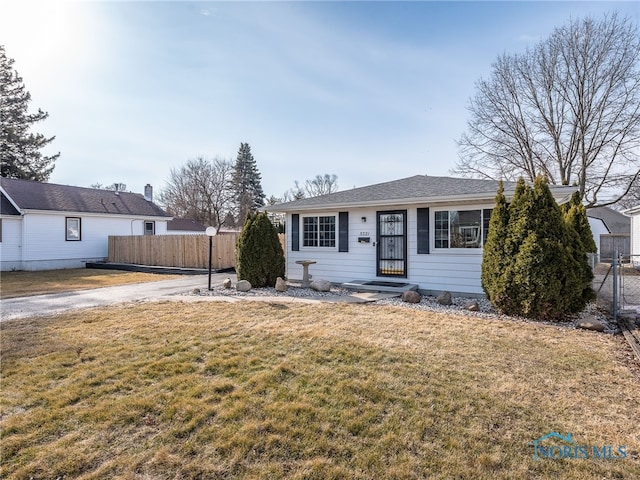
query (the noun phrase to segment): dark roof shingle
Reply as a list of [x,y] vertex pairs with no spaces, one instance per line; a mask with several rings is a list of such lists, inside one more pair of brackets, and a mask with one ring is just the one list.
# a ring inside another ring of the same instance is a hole
[[143,195],[129,192],[117,192],[105,190],[5,178],[0,178],[0,185],[6,193],[21,210],[37,210],[102,214],[157,217],[169,217],[158,205],[146,200]]
[[[499,182],[493,180],[416,175],[411,177],[353,189],[316,197],[306,198],[262,208],[266,211],[293,211],[309,209],[356,206],[380,204],[389,204],[393,202],[407,204],[423,202],[435,202],[441,200],[461,200],[472,197],[476,198],[481,197],[488,199],[493,199],[497,192]],[[508,182],[503,182],[505,193],[515,191],[516,182]],[[572,187],[563,187],[551,186],[553,190],[566,191],[569,196],[576,189]]]

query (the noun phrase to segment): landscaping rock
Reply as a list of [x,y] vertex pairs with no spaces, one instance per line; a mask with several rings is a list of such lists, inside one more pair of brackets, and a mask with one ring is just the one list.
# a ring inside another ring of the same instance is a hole
[[444,291],[438,296],[436,300],[438,304],[448,306],[448,305],[452,305],[452,300],[451,293],[447,291]]
[[420,303],[422,296],[417,291],[413,290],[411,290],[403,292],[402,297],[402,301],[408,303]]
[[200,292],[202,291],[198,288],[194,288],[196,289],[193,289],[192,293],[197,295],[198,294],[202,293]]
[[224,288],[229,289],[231,288],[232,284],[232,282],[230,278],[226,278],[223,282],[222,285]]
[[286,282],[283,278],[279,277],[277,277],[275,285],[275,290],[279,292],[285,292],[288,290],[288,286]]
[[316,291],[321,292],[329,292],[331,288],[331,282],[330,282],[326,280],[318,279],[319,280],[315,280],[310,283],[310,288]]
[[605,330],[605,325],[601,322],[593,315],[587,315],[581,318],[576,321],[576,327],[584,329],[596,331],[601,332]]
[[477,300],[473,299],[468,301],[464,304],[464,309],[470,311],[479,311],[479,304]]
[[237,282],[236,286],[236,290],[240,292],[247,292],[251,290],[252,286],[250,282],[246,280],[241,280]]

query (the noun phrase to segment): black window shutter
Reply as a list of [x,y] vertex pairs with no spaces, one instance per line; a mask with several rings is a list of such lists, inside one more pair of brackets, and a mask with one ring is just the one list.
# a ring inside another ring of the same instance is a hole
[[299,214],[292,214],[291,219],[291,251],[299,251]]
[[417,208],[417,254],[429,254],[429,208]]
[[338,247],[338,252],[348,252],[348,212],[339,212],[339,224]]

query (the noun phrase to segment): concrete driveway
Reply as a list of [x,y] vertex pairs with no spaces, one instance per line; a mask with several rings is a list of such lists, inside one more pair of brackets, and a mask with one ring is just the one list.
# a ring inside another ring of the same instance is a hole
[[[141,301],[162,300],[189,293],[195,288],[206,289],[208,285],[208,275],[178,276],[174,279],[145,283],[125,285],[78,291],[7,299],[2,301],[0,305],[0,321],[5,321],[29,317],[56,314],[74,309],[86,308]],[[230,277],[230,273],[217,273],[212,275],[212,285],[219,284],[226,278]],[[231,274],[232,279],[235,283],[235,274]]]

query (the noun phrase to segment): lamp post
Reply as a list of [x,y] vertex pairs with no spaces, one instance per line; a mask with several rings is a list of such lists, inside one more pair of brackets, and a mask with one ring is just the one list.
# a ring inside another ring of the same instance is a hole
[[216,235],[217,231],[216,227],[211,226],[206,228],[205,234],[209,237],[209,257],[208,280],[208,290],[211,291],[211,285],[212,263],[213,237]]

